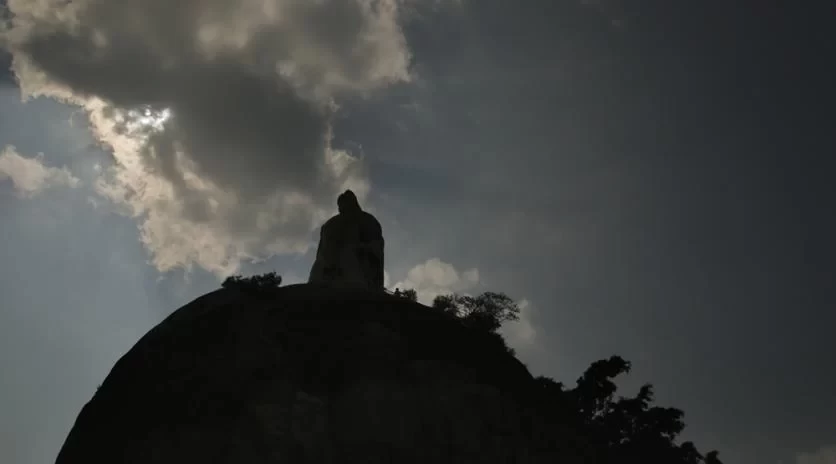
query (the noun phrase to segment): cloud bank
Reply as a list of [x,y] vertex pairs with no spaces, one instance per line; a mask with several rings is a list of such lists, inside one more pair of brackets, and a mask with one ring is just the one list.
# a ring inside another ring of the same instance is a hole
[[14,186],[17,193],[24,197],[32,197],[50,188],[59,187],[77,188],[80,184],[80,180],[74,176],[67,168],[57,168],[45,166],[42,161],[43,153],[31,158],[21,156],[13,146],[6,146],[0,153],[0,181],[10,179]]
[[96,190],[139,221],[141,237],[160,271],[197,265],[221,275],[235,271],[242,260],[280,253],[304,252],[311,244],[311,231],[333,211],[336,193],[350,187],[362,198],[369,188],[362,161],[331,146],[332,118],[341,98],[364,96],[393,83],[409,81],[410,54],[398,20],[403,6],[396,0],[182,0],[175,2],[167,0],[8,0],[11,18],[0,32],[0,44],[13,53],[13,69],[25,98],[48,96],[86,109],[94,136],[113,156],[113,164],[96,183]]

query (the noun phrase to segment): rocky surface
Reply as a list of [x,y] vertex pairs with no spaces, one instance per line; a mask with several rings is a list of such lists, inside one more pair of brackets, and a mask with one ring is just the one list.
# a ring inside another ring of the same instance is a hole
[[364,290],[337,290],[306,284],[267,290],[221,290],[204,296],[178,310],[143,337],[115,366],[76,420],[56,463],[321,463],[508,463],[583,462],[580,442],[557,424],[546,423],[527,400],[533,379],[523,364],[507,353],[500,339],[465,327],[457,320],[406,299]]

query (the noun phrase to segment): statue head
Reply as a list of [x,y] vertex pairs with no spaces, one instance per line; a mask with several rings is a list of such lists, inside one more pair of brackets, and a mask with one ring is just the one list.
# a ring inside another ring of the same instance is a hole
[[346,190],[345,192],[340,195],[337,200],[338,207],[339,213],[345,213],[355,211],[361,211],[356,195],[350,190]]

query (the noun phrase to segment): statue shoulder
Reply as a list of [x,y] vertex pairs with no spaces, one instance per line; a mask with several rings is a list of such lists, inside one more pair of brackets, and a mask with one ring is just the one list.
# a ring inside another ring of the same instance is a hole
[[335,215],[330,218],[323,223],[321,227],[321,230],[325,230],[339,227],[337,224],[339,223],[341,219],[340,219],[339,215]]
[[365,231],[363,235],[369,236],[369,238],[382,236],[382,227],[379,221],[371,214],[364,211],[362,217],[363,217],[361,229]]
[[377,226],[375,227],[380,227],[380,223],[379,222],[374,215],[371,214],[367,212],[363,211],[362,214],[362,221],[367,224]]
[[374,215],[365,211],[361,211],[362,215],[366,221],[371,222],[378,223],[379,225],[379,222]]

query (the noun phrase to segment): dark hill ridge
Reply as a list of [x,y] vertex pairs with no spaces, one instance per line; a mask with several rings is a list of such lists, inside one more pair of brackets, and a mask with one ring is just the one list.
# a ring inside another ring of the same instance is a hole
[[82,409],[57,459],[58,464],[106,462],[152,463],[216,462],[221,463],[427,463],[501,463],[579,462],[567,431],[544,423],[527,399],[534,380],[524,365],[508,353],[498,337],[463,326],[460,321],[407,299],[367,290],[341,290],[305,284],[265,290],[225,289],[205,295],[176,311],[145,335],[114,367],[90,402]]

